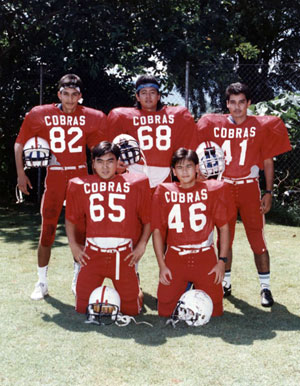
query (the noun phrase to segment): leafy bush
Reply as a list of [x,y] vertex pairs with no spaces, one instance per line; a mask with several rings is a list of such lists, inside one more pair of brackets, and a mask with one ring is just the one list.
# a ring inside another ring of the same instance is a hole
[[274,194],[275,198],[274,202],[279,212],[283,212],[285,207],[291,217],[298,217],[300,212],[300,170],[299,166],[300,154],[300,94],[290,92],[286,92],[281,94],[272,100],[264,102],[260,102],[250,107],[250,110],[256,115],[274,115],[281,118],[284,121],[289,133],[290,142],[293,150],[292,151],[276,157],[275,164]]

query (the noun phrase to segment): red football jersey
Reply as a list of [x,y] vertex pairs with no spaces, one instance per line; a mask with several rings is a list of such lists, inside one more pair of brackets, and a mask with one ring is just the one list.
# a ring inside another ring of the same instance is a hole
[[164,239],[166,237],[167,245],[181,245],[200,244],[208,239],[214,229],[214,226],[220,227],[224,225],[228,222],[229,216],[226,201],[226,194],[223,182],[214,180],[208,180],[204,181],[197,181],[193,187],[188,189],[181,188],[178,183],[165,183],[158,186],[153,197],[151,226],[152,230],[159,229]]
[[86,145],[90,148],[96,145],[100,142],[105,139],[107,118],[103,112],[83,106],[79,105],[74,113],[67,114],[54,104],[35,106],[25,117],[16,141],[24,145],[28,139],[34,136],[38,136],[47,140],[51,148],[52,158],[51,164],[66,166],[73,166],[85,164],[86,160]]
[[146,160],[148,166],[165,167],[170,167],[172,155],[179,147],[183,147],[194,150],[197,143],[197,138],[196,125],[193,118],[189,112],[185,107],[177,106],[179,107],[164,106],[161,110],[153,112],[143,110],[136,108],[116,108],[111,111],[108,116],[108,134],[110,142],[119,134],[129,134],[137,140],[145,156]]
[[240,125],[233,123],[229,115],[209,114],[202,117],[197,123],[198,133],[198,143],[206,141],[212,141],[216,143],[223,149],[225,157],[226,163],[225,171],[222,176],[231,178],[258,177],[258,170],[263,168],[263,160],[268,159],[291,150],[290,144],[286,127],[280,118],[272,116],[247,116],[247,119]]
[[137,175],[132,173],[118,174],[112,179],[108,181],[102,180],[98,175],[90,175],[83,178],[75,178],[70,181],[67,192],[66,205],[66,218],[75,225],[85,218],[87,238],[102,237],[111,237],[132,239],[134,244],[139,240],[142,225],[150,222],[151,214],[151,194],[148,179],[143,175]]

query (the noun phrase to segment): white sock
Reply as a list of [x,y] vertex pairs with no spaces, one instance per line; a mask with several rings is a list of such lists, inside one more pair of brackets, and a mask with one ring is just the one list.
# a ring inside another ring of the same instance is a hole
[[229,271],[225,271],[225,275],[223,281],[223,287],[229,288],[231,284],[231,270],[227,270]]
[[270,289],[270,272],[262,273],[258,272],[259,278],[261,289]]
[[45,283],[46,285],[47,281],[47,277],[48,265],[47,266],[41,267],[38,266],[38,274],[39,282],[41,283]]

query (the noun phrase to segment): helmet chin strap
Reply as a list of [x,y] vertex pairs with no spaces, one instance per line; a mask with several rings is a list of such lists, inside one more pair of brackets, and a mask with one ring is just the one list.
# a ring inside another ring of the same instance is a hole
[[178,324],[180,320],[179,319],[175,319],[171,318],[167,320],[165,326],[169,326],[167,325],[171,324],[173,328],[176,328],[176,324]]
[[[16,185],[15,192],[16,200],[16,204],[19,204],[24,202],[25,200],[22,192],[18,187],[18,185]],[[24,171],[28,169],[28,168],[25,164],[24,169]]]
[[222,171],[219,175],[218,173],[217,181],[221,181],[222,179],[223,172]]
[[[119,327],[124,327],[130,324],[132,320],[136,325],[142,324],[145,324],[151,327],[153,327],[154,326],[150,323],[145,321],[137,322],[134,317],[126,315],[123,315],[119,313],[116,318],[115,322],[114,323]],[[87,320],[83,323],[90,324],[104,325],[104,324],[93,318],[91,318]]]
[[18,185],[16,185],[15,191],[16,199],[16,203],[19,204],[24,202],[24,199],[22,191],[18,188]]
[[118,314],[117,317],[117,321],[116,319],[115,323],[118,327],[122,327],[126,326],[131,323],[132,320],[136,325],[142,324],[145,324],[151,327],[153,327],[154,326],[150,323],[145,321],[137,322],[134,317],[126,315]]

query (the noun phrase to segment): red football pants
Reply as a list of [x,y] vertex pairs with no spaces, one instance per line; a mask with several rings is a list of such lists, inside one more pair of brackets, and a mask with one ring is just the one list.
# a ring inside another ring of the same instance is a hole
[[[87,176],[87,168],[82,168],[74,170],[51,170],[51,167],[48,167],[45,182],[45,189],[42,200],[41,207],[42,224],[41,228],[40,241],[42,246],[49,247],[53,244],[55,238],[56,228],[66,195],[66,191],[69,180],[75,177]],[[85,224],[78,224],[78,242],[84,244],[85,236],[80,233],[84,233]]]
[[87,262],[86,266],[81,267],[77,280],[76,291],[76,311],[84,314],[89,303],[89,298],[93,290],[98,287],[101,286],[105,278],[110,278],[121,299],[121,312],[126,315],[135,315],[139,314],[141,306],[138,296],[139,292],[139,287],[138,278],[134,267],[129,267],[129,261],[124,261],[125,257],[130,253],[131,248],[128,248],[124,251],[120,251],[120,259],[119,280],[115,280],[116,272],[116,253],[103,253],[99,251],[95,251],[88,246],[84,249],[90,258]]
[[267,248],[264,236],[264,215],[261,214],[260,209],[261,194],[258,181],[250,183],[238,184],[232,184],[228,183],[235,206],[235,214],[229,222],[231,241],[231,246],[234,238],[237,213],[239,212],[246,232],[247,238],[251,247],[252,251],[256,254],[260,255],[267,250]]
[[213,302],[213,311],[212,316],[219,316],[223,314],[223,293],[222,284],[214,285],[215,274],[207,275],[217,263],[217,259],[213,246],[208,250],[186,255],[179,255],[178,252],[169,247],[168,248],[165,261],[167,266],[170,270],[173,278],[170,285],[164,285],[159,283],[157,295],[158,299],[158,312],[160,316],[170,317],[174,310],[181,295],[185,292],[188,282],[193,282],[195,289],[200,289],[206,292],[211,298]]

